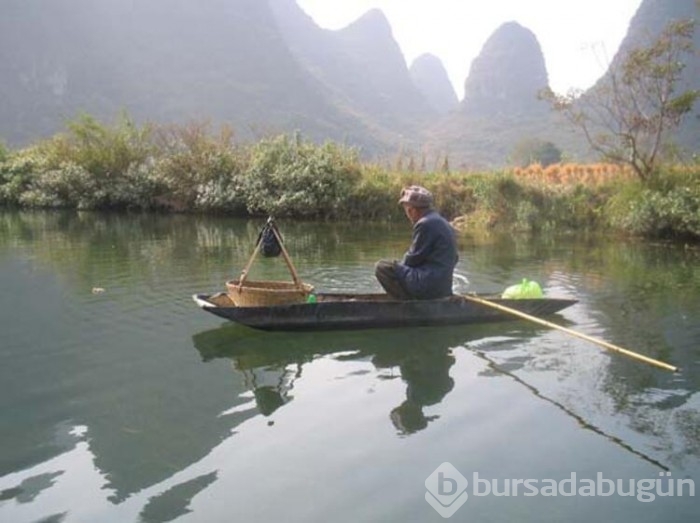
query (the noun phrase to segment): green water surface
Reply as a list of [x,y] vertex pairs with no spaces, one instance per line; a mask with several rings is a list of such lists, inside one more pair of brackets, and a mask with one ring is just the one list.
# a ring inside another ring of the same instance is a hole
[[[261,220],[175,216],[3,211],[0,220],[0,522],[443,521],[443,517],[426,500],[434,470],[448,461],[467,481],[465,502],[450,519],[459,521],[695,521],[700,505],[688,488],[700,480],[700,250],[687,245],[635,242],[597,236],[462,236],[455,290],[498,291],[526,277],[539,281],[548,296],[576,297],[580,302],[551,320],[681,367],[676,375],[604,351],[584,341],[521,321],[479,326],[288,334],[257,332],[219,319],[198,309],[190,298],[193,293],[223,290],[224,281],[238,276],[250,256]],[[410,239],[410,224],[278,223],[301,277],[321,291],[379,292],[372,270],[377,259],[401,257]],[[596,495],[575,489],[527,491],[523,484],[507,493],[505,485],[530,478],[539,487],[572,479],[609,480]],[[290,279],[282,259],[259,259],[250,275],[262,279]],[[457,483],[444,469],[434,497],[453,509],[447,496]],[[683,496],[662,494],[685,479]],[[627,491],[633,495],[606,494],[611,482]]]

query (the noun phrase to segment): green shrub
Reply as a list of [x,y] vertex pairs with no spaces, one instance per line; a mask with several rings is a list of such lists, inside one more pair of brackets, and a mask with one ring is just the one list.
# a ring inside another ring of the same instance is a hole
[[390,172],[385,169],[374,164],[369,164],[362,167],[360,179],[354,185],[345,202],[344,215],[348,218],[364,220],[394,220],[402,218],[404,210],[397,204],[402,187],[411,183],[406,175]]
[[138,128],[126,116],[122,116],[113,126],[104,126],[91,117],[86,115],[68,123],[68,131],[38,145],[35,150],[42,159],[41,169],[33,171],[32,182],[24,189],[29,193],[21,197],[21,204],[35,206],[65,206],[89,209],[108,208],[124,208],[137,206],[133,196],[141,185],[141,181],[135,179],[135,173],[145,174],[139,167],[149,162],[152,155],[149,127]]
[[21,205],[22,196],[32,185],[33,180],[37,177],[37,173],[43,172],[47,166],[47,160],[40,147],[31,147],[12,154],[5,158],[0,164],[0,203],[7,205]]
[[700,238],[700,191],[687,187],[678,187],[666,192],[662,192],[651,189],[641,189],[634,198],[630,198],[630,193],[621,194],[612,201],[616,208],[611,214],[611,223],[614,227],[633,234],[661,238]]
[[184,126],[164,128],[156,130],[156,141],[159,158],[151,170],[157,190],[155,198],[159,206],[177,210],[240,212],[244,211],[245,201],[241,186],[243,173],[248,166],[248,154],[244,149],[235,145],[233,132],[224,126],[217,136],[212,134],[207,124],[192,123]]
[[550,188],[543,196],[548,215],[547,219],[555,227],[571,229],[586,229],[598,226],[601,222],[600,209],[607,197],[607,193],[601,188],[578,184],[571,187],[567,187],[558,191]]
[[234,133],[226,127],[213,134],[207,124],[161,127],[148,125],[138,128],[125,115],[114,124],[106,127],[87,115],[69,124],[67,132],[17,152],[0,145],[0,204],[33,207],[63,207],[85,209],[127,208],[247,214],[271,214],[278,217],[380,220],[405,220],[397,201],[402,187],[419,183],[433,192],[437,209],[449,219],[467,215],[463,222],[472,227],[534,230],[555,228],[578,229],[602,227],[650,237],[700,238],[700,172],[697,164],[663,168],[650,182],[625,181],[614,184],[548,184],[530,182],[507,173],[423,173],[393,170],[376,164],[360,164],[355,150],[332,143],[319,145],[301,140],[299,136],[280,136],[244,146],[234,143]]
[[658,238],[690,238],[700,239],[700,175],[696,169],[685,169],[676,171],[670,169],[658,175],[652,183],[633,182],[619,188],[606,207],[606,214],[612,227],[632,234]]
[[426,180],[426,184],[433,194],[435,199],[436,206],[440,213],[449,219],[473,212],[477,206],[474,188],[471,182],[474,177],[469,175],[454,175],[439,173],[428,176]]
[[[143,163],[149,159],[152,153],[152,147],[150,139],[151,130],[150,126],[137,127],[126,115],[122,114],[113,126],[105,126],[96,121],[93,117],[86,115],[81,116],[67,125],[69,133],[57,136],[56,152],[60,160],[69,160],[82,167],[94,176],[108,182],[118,179],[126,174],[130,167]],[[60,157],[65,154],[65,158]]]
[[19,204],[28,207],[44,207],[55,208],[66,207],[93,208],[93,198],[99,198],[101,189],[96,186],[94,179],[84,168],[76,164],[71,163],[62,165],[58,169],[42,170],[36,174],[29,185],[19,196]]
[[276,138],[263,140],[252,147],[249,167],[243,178],[242,188],[246,198],[247,211],[252,214],[269,214],[281,217],[342,217],[347,208],[346,200],[361,176],[355,151],[330,143],[319,146],[303,141],[297,137],[280,136]]

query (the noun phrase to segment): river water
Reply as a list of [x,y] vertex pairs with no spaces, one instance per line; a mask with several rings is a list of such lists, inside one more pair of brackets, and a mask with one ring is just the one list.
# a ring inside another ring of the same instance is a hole
[[[456,291],[499,291],[525,277],[538,281],[550,296],[577,297],[580,302],[552,319],[558,323],[681,367],[677,375],[607,352],[583,340],[517,320],[482,326],[288,334],[258,332],[221,320],[196,308],[192,293],[222,290],[224,281],[237,276],[250,256],[261,221],[182,216],[0,211],[0,522],[441,521],[448,516],[457,521],[688,521],[697,519],[699,503],[693,495],[700,476],[700,249],[677,244],[631,242],[597,236],[462,236]],[[279,223],[301,278],[325,291],[379,291],[372,273],[376,259],[400,257],[410,238],[410,225]],[[290,279],[282,259],[259,259],[251,272],[256,279]]]

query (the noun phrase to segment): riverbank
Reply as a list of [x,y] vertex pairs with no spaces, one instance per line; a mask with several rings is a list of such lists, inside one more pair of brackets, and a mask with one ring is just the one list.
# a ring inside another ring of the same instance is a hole
[[544,169],[539,166],[480,173],[451,170],[446,157],[437,170],[426,169],[424,160],[406,156],[389,165],[361,163],[357,150],[334,143],[316,145],[296,136],[279,136],[244,145],[236,142],[234,133],[224,128],[214,133],[205,125],[169,126],[136,126],[125,117],[108,127],[87,116],[69,123],[66,132],[21,150],[0,149],[0,205],[32,208],[119,209],[203,213],[225,213],[240,216],[274,215],[281,218],[386,220],[401,219],[401,210],[395,203],[402,186],[420,182],[434,193],[439,210],[460,228],[534,231],[555,229],[578,230],[606,230],[652,238],[673,238],[700,241],[700,164],[663,166],[653,182],[642,183],[622,168],[606,164],[592,165],[557,164]]

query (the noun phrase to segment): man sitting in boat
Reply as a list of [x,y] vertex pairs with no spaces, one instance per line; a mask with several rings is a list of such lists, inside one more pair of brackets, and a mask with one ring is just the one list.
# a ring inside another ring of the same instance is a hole
[[452,292],[453,271],[458,259],[456,240],[453,228],[433,207],[433,196],[428,190],[420,186],[414,185],[403,189],[399,201],[413,226],[412,244],[401,261],[380,260],[376,265],[375,272],[378,281],[391,297],[402,300],[415,299],[434,299],[450,296]]

